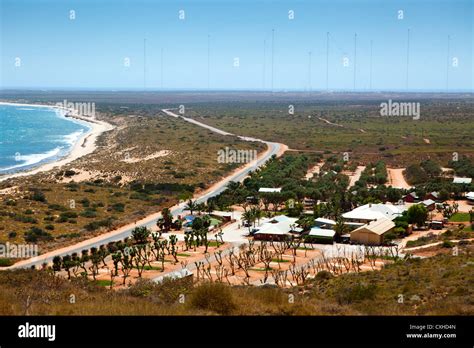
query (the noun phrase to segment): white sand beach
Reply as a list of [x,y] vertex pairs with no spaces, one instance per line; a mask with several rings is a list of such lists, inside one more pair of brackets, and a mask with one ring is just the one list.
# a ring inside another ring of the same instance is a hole
[[0,105],[7,105],[43,107],[62,109],[69,113],[63,117],[72,118],[77,122],[87,125],[91,129],[79,138],[70,151],[65,157],[61,158],[56,161],[42,164],[35,168],[10,174],[0,175],[0,182],[12,178],[26,176],[42,172],[45,172],[57,167],[60,167],[88,154],[92,153],[96,148],[96,140],[101,134],[114,128],[114,126],[106,122],[98,120],[92,117],[81,116],[76,113],[74,109],[68,109],[54,105],[30,104],[25,104],[5,102],[0,102]]

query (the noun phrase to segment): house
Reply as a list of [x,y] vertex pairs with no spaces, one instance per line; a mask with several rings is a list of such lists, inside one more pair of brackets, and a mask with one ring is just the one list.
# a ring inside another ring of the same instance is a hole
[[432,200],[436,202],[440,201],[440,200],[439,196],[440,198],[439,192],[438,192],[435,191],[431,192],[427,194],[426,193],[425,200]]
[[465,197],[466,197],[468,203],[474,205],[474,192],[468,192]]
[[261,227],[254,234],[254,240],[267,240],[280,241],[291,238],[291,233],[302,233],[302,228],[296,226],[297,218],[291,218],[283,215],[279,215],[266,221],[262,223]]
[[359,244],[372,245],[379,245],[383,244],[384,240],[384,235],[389,232],[392,231],[395,225],[389,218],[382,217],[375,220],[371,221],[367,224],[352,231],[350,235],[351,242]]
[[332,229],[336,224],[337,223],[333,220],[324,218],[319,218],[315,219],[315,227],[321,228],[322,229],[327,228],[331,228]]
[[416,192],[409,192],[403,199],[404,201],[410,203],[418,202],[419,200],[419,198]]
[[454,177],[453,179],[453,183],[456,184],[471,184],[472,182],[472,178],[466,178],[458,177]]
[[434,210],[435,208],[435,201],[431,199],[428,199],[421,202],[421,204],[422,204],[430,211]]
[[393,221],[396,217],[401,216],[403,212],[406,208],[405,206],[386,204],[375,204],[371,203],[356,208],[349,212],[342,214],[342,216],[346,222],[355,223],[366,223],[382,218],[386,218]]
[[330,244],[334,243],[335,231],[331,229],[325,229],[316,227],[312,227],[305,239],[306,241],[310,242],[326,244]]
[[282,188],[267,188],[261,187],[263,188],[259,188],[258,192],[263,193],[281,193]]

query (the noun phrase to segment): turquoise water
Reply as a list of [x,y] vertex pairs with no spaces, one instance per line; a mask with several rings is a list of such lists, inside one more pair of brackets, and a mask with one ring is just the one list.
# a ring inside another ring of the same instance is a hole
[[47,162],[54,161],[68,154],[79,137],[89,130],[88,126],[64,117],[58,109],[42,107],[9,105],[0,104],[0,174],[11,173],[31,168]]

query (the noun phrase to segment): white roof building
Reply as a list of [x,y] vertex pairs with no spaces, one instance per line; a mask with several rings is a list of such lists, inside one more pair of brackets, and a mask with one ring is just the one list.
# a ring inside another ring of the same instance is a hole
[[315,222],[320,224],[321,226],[321,224],[330,225],[336,225],[336,222],[334,220],[323,218],[318,218],[314,220],[316,221]]
[[324,229],[312,227],[308,235],[310,236],[323,237],[327,237],[331,238],[334,237],[335,233],[335,231],[331,229]]
[[267,188],[261,187],[263,188],[259,188],[258,192],[265,193],[279,193],[281,192],[281,188]]
[[431,199],[426,199],[428,200],[425,200],[421,203],[427,207],[432,205],[436,203],[435,201]]
[[279,235],[283,235],[287,234],[292,231],[297,232],[302,232],[302,228],[296,227],[296,221],[299,219],[285,216],[286,215],[279,215],[264,222],[255,234],[266,234]]
[[468,178],[454,177],[453,179],[453,183],[458,184],[471,184],[472,182],[472,178]]
[[381,204],[365,204],[367,205],[360,206],[349,212],[342,214],[342,217],[347,220],[359,220],[370,221],[375,220],[381,218],[386,218],[393,221],[396,217],[401,216],[406,207],[401,205]]

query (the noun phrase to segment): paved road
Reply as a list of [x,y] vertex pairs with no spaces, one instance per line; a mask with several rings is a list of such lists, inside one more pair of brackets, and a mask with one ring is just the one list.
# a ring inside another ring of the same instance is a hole
[[[75,252],[80,254],[82,250],[100,246],[111,242],[121,240],[130,236],[133,229],[138,226],[145,226],[150,228],[156,225],[156,220],[160,217],[159,213],[155,213],[135,223],[134,225],[120,228],[114,231],[90,239],[71,246],[59,249],[27,260],[21,261],[10,267],[2,269],[27,268],[34,266],[39,267],[44,263],[51,263],[54,257],[67,255]],[[242,181],[247,177],[250,172],[261,166],[274,155],[278,154],[282,148],[282,144],[270,142],[248,137],[238,136],[241,140],[248,141],[257,141],[267,144],[268,150],[260,158],[244,167],[239,169],[213,186],[211,190],[207,191],[195,198],[197,202],[205,202],[210,198],[219,194],[225,190],[227,185],[231,181]],[[195,120],[178,115],[168,109],[161,110],[168,116],[179,118],[222,135],[235,135],[205,124]],[[181,203],[171,208],[171,213],[175,216],[183,214],[186,203]]]

